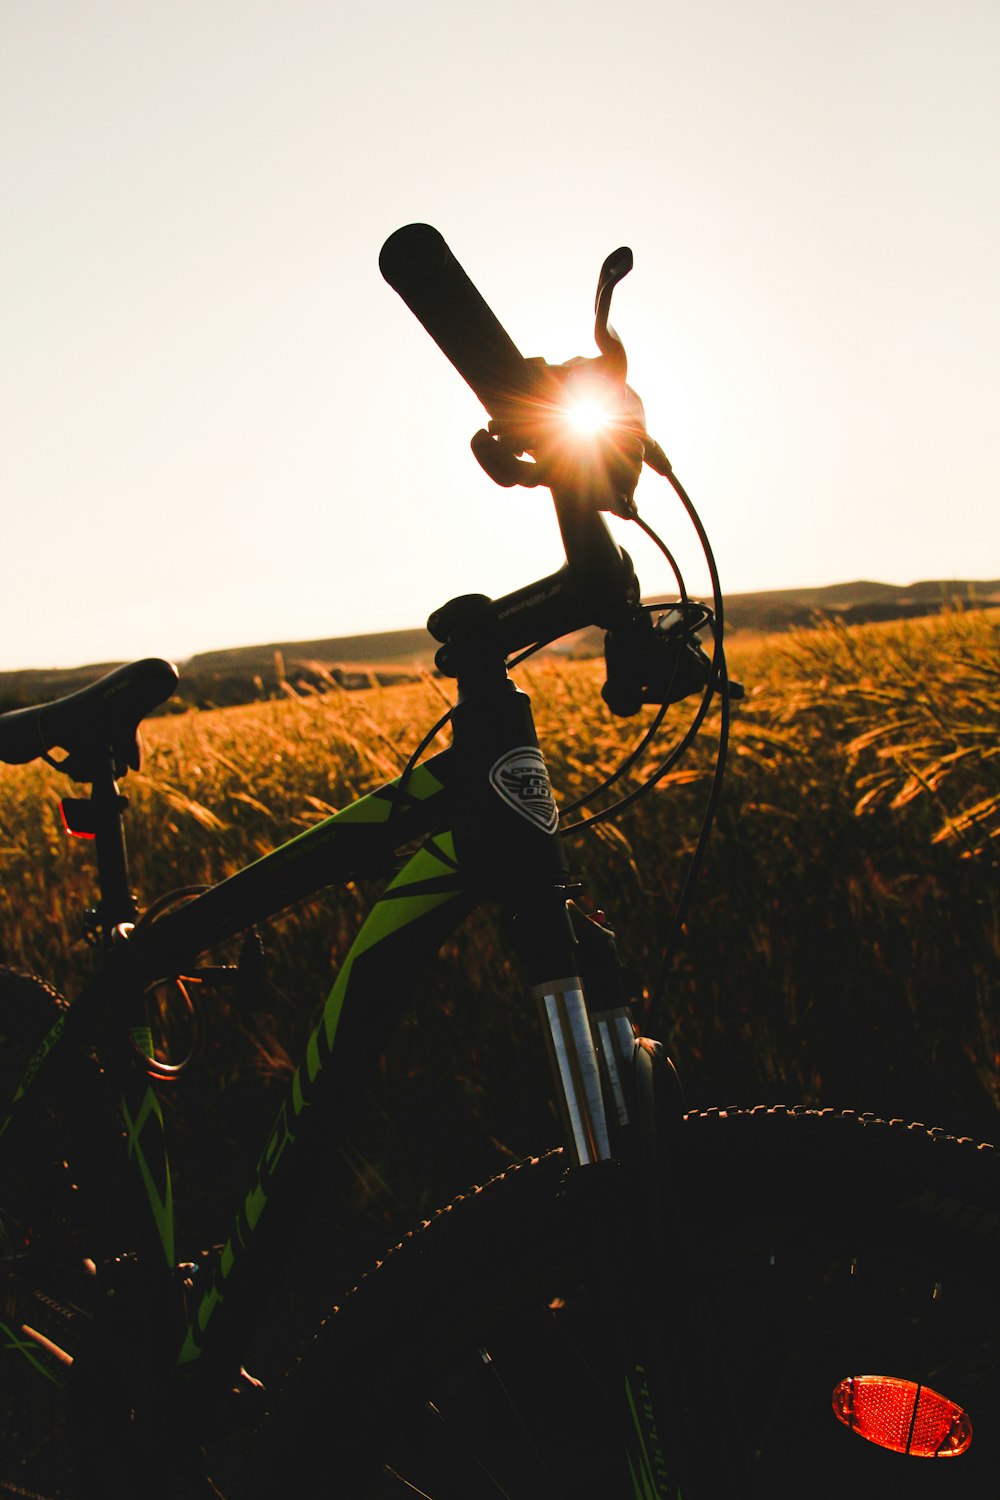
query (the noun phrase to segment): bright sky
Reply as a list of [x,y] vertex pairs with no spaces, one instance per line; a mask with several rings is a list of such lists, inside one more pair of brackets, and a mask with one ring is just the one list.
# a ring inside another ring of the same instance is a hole
[[[1000,320],[1000,9],[995,0],[593,0],[366,0],[6,0],[0,8],[0,324],[0,478],[3,512],[0,668],[70,664],[411,626],[458,592],[503,593],[559,565],[558,537],[544,495],[495,489],[467,449],[482,408],[378,273],[378,249],[391,230],[417,219],[437,225],[525,355],[592,354],[592,298],[602,258],[621,242],[633,246],[636,270],[616,291],[614,315],[650,425],[701,510],[729,592],[840,581],[1000,576],[997,494]],[[665,482],[648,475],[639,487],[640,510],[677,547],[695,591],[706,583]],[[631,529],[645,591],[668,588],[667,574]]]

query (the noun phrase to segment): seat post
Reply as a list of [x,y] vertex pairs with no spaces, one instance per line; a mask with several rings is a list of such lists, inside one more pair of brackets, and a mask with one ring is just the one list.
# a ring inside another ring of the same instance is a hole
[[92,784],[91,800],[100,892],[100,899],[97,911],[97,923],[103,945],[110,946],[114,928],[121,923],[135,922],[138,910],[129,876],[122,812],[127,805],[127,799],[119,793],[112,751],[109,747]]

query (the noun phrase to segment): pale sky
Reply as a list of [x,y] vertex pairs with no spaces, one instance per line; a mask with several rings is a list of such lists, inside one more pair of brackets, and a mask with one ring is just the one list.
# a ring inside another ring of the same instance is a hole
[[[0,669],[103,661],[411,626],[458,592],[503,593],[559,565],[558,535],[544,493],[495,489],[467,449],[483,410],[377,271],[380,244],[399,225],[421,219],[438,227],[523,352],[558,359],[592,352],[592,303],[599,264],[620,243],[632,245],[636,270],[616,291],[614,315],[649,422],[701,511],[728,592],[874,578],[999,577],[1000,350],[1000,4],[986,0],[624,0],[612,7],[590,0],[368,0],[5,0],[0,7],[0,478],[3,524]],[[693,592],[707,585],[666,482],[648,475],[638,490],[641,513],[678,548]],[[669,587],[665,571],[633,528],[622,533],[648,593]]]

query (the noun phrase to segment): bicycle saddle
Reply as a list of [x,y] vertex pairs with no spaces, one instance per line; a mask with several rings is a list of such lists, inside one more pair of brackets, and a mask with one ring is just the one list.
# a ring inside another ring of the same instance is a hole
[[[137,734],[139,723],[154,708],[172,696],[178,682],[178,670],[164,659],[146,658],[117,668],[96,682],[48,703],[8,711],[0,716],[0,760],[9,764],[23,764],[42,757],[76,781],[91,782],[107,771],[110,751],[115,776],[139,767],[140,755]],[[68,752],[63,760],[53,760],[49,752],[56,746]]]

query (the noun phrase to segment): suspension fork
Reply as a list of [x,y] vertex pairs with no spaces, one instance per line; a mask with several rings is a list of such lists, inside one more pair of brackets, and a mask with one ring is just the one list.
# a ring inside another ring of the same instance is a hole
[[588,1289],[603,1326],[609,1331],[621,1383],[608,1397],[606,1421],[620,1435],[626,1471],[622,1493],[638,1500],[681,1500],[683,1453],[680,1384],[673,1378],[660,1341],[659,1319],[643,1314],[660,1284],[652,1231],[658,1213],[655,1177],[643,1183],[640,1113],[647,1058],[628,1017],[613,935],[583,919],[561,890],[519,904],[510,921],[513,942],[537,1004],[571,1165],[560,1190],[587,1272]]
[[[621,1384],[609,1404],[608,1419],[622,1435],[625,1473],[622,1493],[640,1500],[682,1500],[682,1477],[686,1469],[682,1413],[683,1389],[661,1343],[658,1318],[643,1314],[660,1283],[655,1228],[660,1216],[658,1175],[648,1171],[643,1148],[650,1093],[647,1084],[657,1060],[639,1041],[628,1013],[622,966],[613,932],[602,921],[586,919],[571,902],[565,910],[576,944],[576,982],[553,995],[551,986],[535,986],[567,1134],[577,1165],[564,1180],[563,1191],[571,1210],[577,1192],[586,1207],[579,1220],[590,1285],[615,1342]],[[573,1126],[581,1115],[591,1125],[586,1143],[594,1146],[586,1156],[579,1151],[580,1129]]]
[[[660,1220],[657,1177],[650,1176],[645,1191],[638,1190],[643,1152],[638,1104],[650,1091],[642,1084],[654,1055],[638,1046],[628,1018],[618,968],[602,959],[601,941],[584,928],[576,932],[567,900],[571,887],[558,834],[558,814],[526,695],[514,687],[492,648],[469,653],[459,673],[459,701],[452,716],[456,854],[471,888],[500,898],[506,911],[512,943],[539,1008],[572,1167],[563,1188],[568,1201],[578,1196],[588,1207],[574,1222],[588,1267],[588,1278],[616,1340],[622,1388],[609,1399],[608,1422],[621,1431],[627,1477],[623,1492],[637,1500],[680,1500],[683,1457],[682,1387],[679,1361],[665,1359],[660,1339],[660,1319],[643,1314],[661,1284],[653,1228]],[[590,1191],[596,1182],[607,1189],[601,1207],[595,1213]],[[684,1481],[683,1500],[702,1500]]]
[[[533,984],[573,1166],[565,1177],[562,1191],[588,1265],[590,1286],[615,1340],[624,1396],[607,1414],[622,1432],[627,1475],[622,1492],[639,1500],[735,1500],[741,1492],[729,1442],[732,1429],[714,1362],[709,1302],[684,1209],[680,1156],[683,1095],[675,1069],[660,1044],[637,1035],[629,1014],[623,967],[614,933],[602,918],[587,918],[564,900],[562,916],[573,940],[573,954],[562,953],[554,966],[566,977]],[[528,922],[521,913],[519,946],[530,973],[538,966],[545,945],[539,929],[558,932],[552,911],[546,924],[537,908]]]

